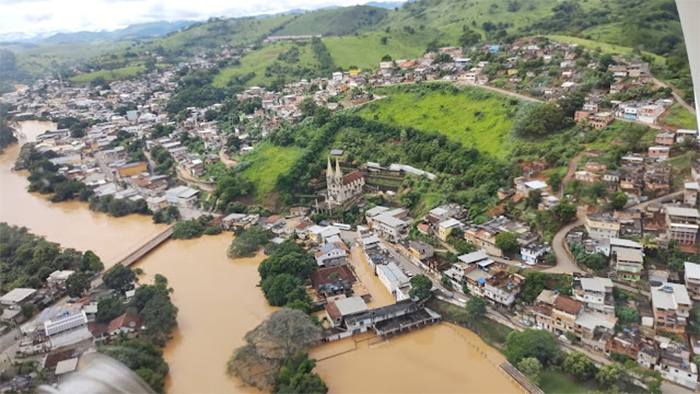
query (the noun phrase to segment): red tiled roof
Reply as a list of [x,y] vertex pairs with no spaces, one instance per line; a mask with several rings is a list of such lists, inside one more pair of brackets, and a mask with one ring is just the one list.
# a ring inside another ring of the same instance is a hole
[[351,183],[364,177],[361,171],[357,170],[354,171],[348,174],[344,175],[343,180],[343,184],[346,185]]
[[578,314],[582,306],[582,303],[567,296],[559,295],[556,300],[554,304],[554,308],[569,314],[574,315]]
[[266,221],[266,223],[270,224],[274,223],[280,219],[282,217],[278,215],[273,215],[269,217],[268,217]]
[[421,223],[422,224],[418,224],[417,228],[419,229],[417,230],[424,232],[424,233],[428,233],[430,229],[430,228],[427,224]]
[[331,319],[336,319],[341,317],[341,314],[336,305],[335,302],[328,302],[324,307],[326,311]]
[[[324,268],[317,269],[311,276],[311,282],[314,288],[327,283],[331,283],[336,282],[340,280],[345,279],[353,283],[357,281],[354,275],[347,265],[342,265]],[[338,273],[338,276],[331,279],[330,276],[334,273]]]
[[94,337],[98,337],[108,332],[108,325],[106,324],[94,322],[88,322],[87,326],[89,331],[91,332]]
[[142,325],[142,320],[140,316],[134,314],[126,313],[114,319],[110,322],[108,327],[107,332],[110,333],[122,327],[136,329],[134,330],[139,330]]

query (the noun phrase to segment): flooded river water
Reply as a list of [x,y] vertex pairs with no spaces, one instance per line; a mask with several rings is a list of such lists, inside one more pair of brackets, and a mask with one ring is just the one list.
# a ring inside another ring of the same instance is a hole
[[[165,388],[171,393],[257,392],[241,385],[225,373],[226,363],[234,348],[243,344],[243,335],[261,322],[273,311],[256,285],[259,281],[257,266],[264,256],[233,260],[226,258],[226,249],[233,238],[229,233],[186,241],[168,241],[141,260],[137,266],[146,271],[146,282],[158,273],[167,277],[173,290],[173,302],[179,309],[178,328],[164,351],[164,356],[170,367],[170,377]],[[504,360],[500,354],[487,346],[472,332],[456,327],[443,324],[392,339],[387,342],[370,345],[368,341],[357,342],[352,338],[320,346],[312,350],[311,355],[319,359],[317,370],[327,383],[331,392],[360,393],[511,393],[520,391],[495,365]],[[130,250],[159,231],[163,227],[153,224],[150,217],[134,215],[119,219],[89,211],[87,204],[78,202],[52,203],[40,195],[27,193],[26,173],[10,171],[20,149],[15,146],[7,149],[0,157],[0,221],[27,227],[33,232],[65,247],[95,251],[109,267]],[[359,265],[364,260],[353,256],[353,263],[358,266],[358,275],[374,295],[373,308],[393,301],[372,272]],[[55,124],[44,122],[22,122],[22,131],[30,141],[46,130],[55,128]],[[471,345],[476,345],[488,355],[488,360]],[[360,251],[353,248],[353,255]]]

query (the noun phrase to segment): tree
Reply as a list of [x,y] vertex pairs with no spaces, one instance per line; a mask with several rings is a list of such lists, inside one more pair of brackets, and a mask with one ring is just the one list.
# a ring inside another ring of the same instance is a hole
[[583,353],[576,351],[567,356],[562,366],[564,371],[568,373],[580,381],[584,381],[590,379],[595,376],[597,369],[592,359]]
[[611,389],[618,384],[624,373],[625,373],[621,365],[617,363],[610,363],[602,366],[596,376],[598,383],[605,389]]
[[284,274],[275,275],[261,281],[261,287],[266,298],[271,306],[282,306],[299,298],[296,296],[300,294],[298,290],[303,283],[301,279],[293,275],[284,273]]
[[542,198],[542,190],[540,189],[533,189],[528,192],[527,206],[531,209],[538,209],[539,203],[541,202]]
[[627,307],[615,307],[615,314],[618,319],[618,324],[624,325],[638,323],[639,321],[639,313],[636,309]]
[[136,280],[136,276],[131,269],[121,264],[117,264],[103,275],[103,281],[108,288],[119,292],[122,294],[134,288],[134,281]]
[[172,239],[188,239],[197,238],[201,236],[204,232],[204,226],[196,220],[184,220],[177,222],[173,229]]
[[506,340],[506,355],[510,363],[516,365],[523,359],[530,357],[536,357],[543,365],[547,365],[549,361],[555,358],[560,351],[558,343],[554,336],[549,331],[542,330],[527,329],[521,332],[514,331],[509,334]]
[[466,309],[468,317],[473,320],[479,320],[483,318],[486,314],[487,310],[487,304],[485,300],[479,297],[470,297],[466,304]]
[[619,190],[618,189],[611,197],[611,202],[613,209],[618,210],[622,210],[627,203],[628,199],[627,195],[623,192]]
[[500,249],[503,253],[507,254],[511,254],[517,252],[518,250],[517,235],[514,233],[505,231],[500,233],[496,236],[495,242],[495,246]]
[[158,349],[148,340],[144,338],[136,338],[134,339],[116,340],[107,345],[98,346],[98,352],[105,354],[117,360],[132,370],[152,388],[156,393],[164,393],[164,381],[169,372],[169,367],[162,357],[162,351]]
[[84,273],[80,272],[74,272],[66,281],[66,288],[67,292],[70,297],[78,298],[82,296],[86,291],[90,289],[90,282],[88,278]]
[[88,249],[83,255],[81,261],[80,270],[84,272],[100,272],[104,269],[104,265],[99,257],[95,253]]
[[432,286],[432,282],[426,275],[417,275],[411,278],[410,282],[411,284],[411,288],[408,295],[412,298],[416,297],[420,300],[424,300],[430,297],[431,293]]
[[461,37],[460,35],[458,42],[462,48],[467,48],[472,46],[478,43],[481,39],[481,35],[477,32],[467,27]]
[[552,208],[552,211],[558,219],[561,224],[563,225],[574,221],[577,216],[577,208],[575,203],[571,200],[567,198],[563,198],[557,205]]
[[306,97],[300,102],[299,107],[299,108],[301,112],[304,117],[313,116],[314,116],[317,106],[315,102],[312,97]]
[[575,91],[558,100],[559,107],[561,108],[563,115],[569,117],[573,117],[576,111],[581,109],[585,102],[585,94],[580,91]]
[[291,359],[297,354],[305,351],[321,339],[321,327],[313,322],[309,316],[298,310],[285,308],[272,314],[256,328],[245,335],[245,345],[235,350],[228,363],[227,369],[229,373],[238,376],[245,384],[254,385],[263,390],[273,385],[285,360]]
[[249,257],[259,250],[262,245],[266,244],[271,237],[269,232],[268,232],[259,226],[252,226],[235,237],[230,246],[227,252],[229,258]]
[[554,104],[549,104],[522,106],[523,109],[517,113],[514,128],[515,135],[534,137],[544,136],[561,130],[569,125],[571,120],[565,117],[561,110]]
[[534,384],[539,385],[541,370],[542,372],[542,365],[537,358],[531,357],[523,358],[518,364],[518,370],[528,377]]
[[25,319],[28,319],[32,317],[36,311],[36,307],[34,304],[30,303],[26,303],[21,306],[21,312]]
[[562,179],[563,181],[563,175],[558,172],[554,172],[549,176],[548,181],[549,185],[551,186],[553,191],[558,191],[561,185]]
[[96,318],[98,322],[103,323],[108,323],[115,318],[123,314],[125,309],[124,305],[118,298],[114,297],[101,297],[98,302],[98,310]]
[[384,55],[381,59],[382,62],[391,61],[392,61],[392,57],[391,56],[387,54],[388,55]]
[[311,372],[316,364],[315,360],[308,358],[308,353],[299,353],[293,358],[287,359],[280,371],[276,381],[277,387],[276,393],[295,394],[300,394],[313,393],[324,394],[328,392],[328,387],[318,374]]

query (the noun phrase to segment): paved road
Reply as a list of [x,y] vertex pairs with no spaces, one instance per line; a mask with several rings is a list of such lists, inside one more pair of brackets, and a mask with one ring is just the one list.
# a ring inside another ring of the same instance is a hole
[[[671,86],[670,86],[672,90],[672,94],[675,100],[679,103],[690,112],[695,115],[695,109],[690,105],[677,93],[677,89],[675,87]],[[657,85],[658,86],[665,87],[669,87],[669,85],[653,77],[652,76],[653,83]]]
[[[525,95],[517,93],[507,90],[487,85],[483,85],[461,81],[457,81],[452,83],[457,87],[464,86],[471,86],[493,91],[496,92],[513,97],[527,101],[533,102],[544,103],[544,101]],[[440,82],[445,82],[444,80]]]
[[[582,226],[585,220],[585,213],[579,212],[576,221],[561,228],[555,235],[552,241],[552,246],[557,258],[557,266],[542,270],[553,273],[566,273],[570,274],[576,272],[583,272],[577,265],[575,261],[570,257],[565,244],[565,239],[568,232],[575,227]],[[648,201],[626,207],[628,209],[637,209],[644,210],[650,203],[669,201],[684,194],[680,191]]]

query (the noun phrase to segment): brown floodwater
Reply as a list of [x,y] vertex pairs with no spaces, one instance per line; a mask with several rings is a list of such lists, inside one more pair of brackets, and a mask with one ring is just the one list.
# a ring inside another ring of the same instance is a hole
[[170,377],[166,387],[171,393],[198,393],[257,392],[256,389],[241,387],[238,381],[225,373],[226,364],[234,349],[244,344],[243,336],[264,320],[273,310],[268,304],[261,291],[256,285],[259,281],[257,266],[264,257],[262,253],[251,259],[227,259],[226,250],[233,238],[230,232],[215,236],[207,236],[194,240],[169,241],[151,253],[136,265],[144,270],[149,282],[156,273],[164,275],[173,289],[172,300],[179,309],[178,328],[164,351],[164,357],[170,366]]
[[[0,154],[0,221],[15,225],[27,227],[33,233],[44,236],[50,241],[59,243],[64,247],[71,247],[82,251],[92,250],[101,257],[106,267],[111,267],[130,250],[132,250],[144,240],[159,232],[163,225],[155,225],[149,216],[133,215],[122,218],[114,218],[102,213],[91,212],[88,208],[87,203],[75,201],[58,203],[52,203],[44,196],[37,193],[28,193],[27,171],[15,172],[11,170],[19,152],[19,146],[15,145],[5,149],[4,153]],[[48,130],[56,130],[56,124],[49,122],[27,121],[21,123],[21,131],[26,137],[26,141],[34,141],[36,136]]]
[[[259,324],[273,311],[256,285],[259,281],[257,266],[264,257],[261,253],[254,258],[230,260],[226,256],[226,250],[232,239],[230,232],[219,235],[184,241],[168,241],[153,251],[136,265],[147,274],[140,280],[149,281],[158,273],[168,278],[174,304],[179,308],[178,327],[164,351],[164,357],[170,366],[170,375],[165,387],[169,393],[196,393],[257,392],[257,389],[242,387],[239,381],[225,374],[227,360],[235,348],[243,344],[243,335]],[[504,360],[499,353],[486,345],[470,331],[444,323],[378,343],[366,335],[322,345],[312,349],[311,355],[319,359],[317,371],[327,383],[331,393],[511,393],[521,391],[495,366]],[[44,196],[27,193],[26,173],[10,171],[20,149],[16,146],[8,149],[0,157],[0,221],[27,227],[33,232],[65,247],[95,251],[108,266],[113,265],[121,256],[161,230],[163,225],[154,225],[149,217],[135,215],[119,218],[89,211],[87,204],[78,202],[50,203]],[[359,277],[373,296],[372,308],[393,303],[393,299],[354,248],[352,262]],[[44,122],[22,122],[22,131],[30,141],[48,129],[55,129],[55,124]],[[477,345],[488,357],[473,348]]]

